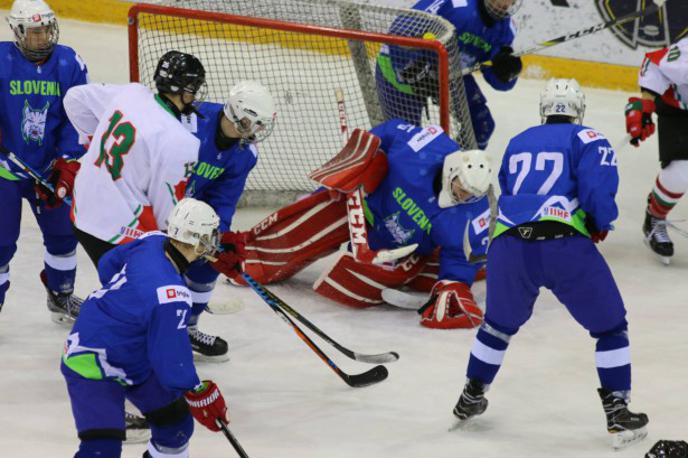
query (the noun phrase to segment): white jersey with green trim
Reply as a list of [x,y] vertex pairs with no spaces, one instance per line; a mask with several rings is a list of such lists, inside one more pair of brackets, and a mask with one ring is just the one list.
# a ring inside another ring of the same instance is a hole
[[75,225],[78,229],[104,241],[114,244],[125,243],[150,230],[164,230],[167,226],[167,217],[177,201],[183,196],[186,181],[198,159],[199,140],[186,130],[160,98],[143,85],[133,83],[125,85],[90,84],[74,87],[67,92],[63,103],[69,119],[78,132],[83,143],[91,142],[88,151],[81,161],[81,168],[76,178],[72,216]]

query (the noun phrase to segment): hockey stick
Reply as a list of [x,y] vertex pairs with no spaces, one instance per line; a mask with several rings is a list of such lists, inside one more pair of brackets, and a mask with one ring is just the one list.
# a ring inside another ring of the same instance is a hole
[[53,185],[49,182],[39,173],[37,171],[27,164],[14,153],[0,144],[0,153],[6,155],[10,161],[20,168],[40,185],[45,188],[57,197],[61,197],[63,201],[66,205],[71,206],[72,202],[70,198],[66,196],[58,196]]
[[[276,302],[278,306],[295,318],[309,329],[346,356],[356,361],[374,364],[380,364],[394,362],[399,359],[399,354],[393,351],[379,354],[364,354],[353,351],[341,345],[325,333],[296,310],[280,299],[261,285],[259,285],[251,278],[252,281]],[[248,283],[249,281],[246,277],[248,273],[244,278]]]
[[[534,53],[571,40],[590,35],[602,30],[627,23],[628,22],[659,11],[667,0],[651,0],[653,4],[646,8],[632,13],[627,14],[618,18],[589,27],[539,43],[529,48],[520,51],[514,54],[516,56],[521,56]],[[467,75],[481,68],[487,62],[483,62],[462,70],[462,75]]]
[[236,438],[229,429],[226,423],[221,419],[217,417],[216,423],[221,429],[223,433],[237,453],[241,458],[249,458],[247,454]]
[[284,321],[291,326],[294,331],[341,379],[351,387],[361,387],[378,383],[387,378],[388,372],[385,366],[379,365],[365,372],[358,374],[348,374],[342,371],[289,317],[280,306],[287,305],[264,287],[256,282],[249,274],[243,272],[242,276],[247,283],[270,307]]
[[[418,311],[421,307],[427,303],[429,298],[427,293],[423,293],[414,291],[407,291],[391,288],[382,289],[382,297],[385,302],[390,305],[401,309],[408,310]],[[475,302],[484,309],[484,304],[485,300],[484,296],[480,294],[475,294]]]

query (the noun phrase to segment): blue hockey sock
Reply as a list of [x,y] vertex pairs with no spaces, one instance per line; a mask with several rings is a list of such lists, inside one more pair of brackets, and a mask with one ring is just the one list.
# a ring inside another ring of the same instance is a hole
[[191,312],[188,323],[188,326],[193,326],[197,325],[200,316],[206,308],[208,304],[206,303],[198,303],[194,302],[192,306]]
[[50,254],[46,250],[44,261],[47,286],[51,290],[60,293],[73,293],[74,287],[77,261],[76,254],[76,250],[69,253],[61,255]]
[[484,322],[474,340],[469,360],[467,371],[467,378],[477,380],[487,385],[491,384],[500,368],[512,333],[507,333],[494,327],[486,322]]
[[73,458],[118,458],[121,456],[122,448],[122,441],[117,439],[91,439],[87,440],[81,441],[79,449]]
[[624,325],[608,332],[596,334],[590,333],[593,337],[597,338],[595,357],[598,374],[602,388],[612,391],[628,391],[631,387],[631,369],[630,346],[625,323]]

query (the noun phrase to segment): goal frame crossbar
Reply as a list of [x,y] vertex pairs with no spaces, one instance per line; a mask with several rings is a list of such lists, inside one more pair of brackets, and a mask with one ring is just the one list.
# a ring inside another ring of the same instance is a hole
[[279,31],[365,42],[372,42],[382,44],[390,44],[426,50],[435,52],[437,56],[438,86],[439,92],[439,121],[441,126],[447,133],[451,133],[449,83],[449,59],[447,49],[440,41],[421,38],[404,37],[395,35],[310,25],[262,18],[234,15],[226,13],[212,12],[149,4],[135,4],[130,8],[128,16],[128,27],[130,70],[130,82],[140,82],[140,77],[138,65],[139,60],[138,41],[139,36],[138,27],[138,17],[142,14],[152,14],[156,15],[260,28],[270,29]]

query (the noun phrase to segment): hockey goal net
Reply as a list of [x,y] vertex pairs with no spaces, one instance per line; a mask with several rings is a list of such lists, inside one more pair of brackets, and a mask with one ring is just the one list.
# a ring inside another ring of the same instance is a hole
[[[271,91],[277,106],[277,123],[272,135],[259,146],[260,158],[246,185],[250,195],[285,197],[292,191],[306,191],[314,189],[306,174],[328,160],[342,148],[349,132],[356,128],[367,129],[385,120],[376,85],[376,60],[383,46],[398,46],[435,53],[438,70],[438,81],[435,101],[428,98],[422,119],[424,124],[439,124],[466,148],[475,148],[475,141],[462,82],[458,46],[453,27],[442,18],[418,11],[352,3],[339,0],[169,0],[151,4],[136,4],[129,13],[130,78],[153,87],[153,73],[160,55],[172,49],[193,53],[206,67],[209,101],[223,103],[232,85],[241,80],[258,80]],[[389,32],[396,18],[403,18],[406,31],[400,34]],[[401,98],[390,103],[407,103]],[[423,39],[429,33],[436,39]]]

